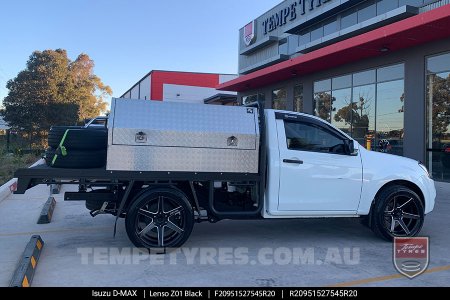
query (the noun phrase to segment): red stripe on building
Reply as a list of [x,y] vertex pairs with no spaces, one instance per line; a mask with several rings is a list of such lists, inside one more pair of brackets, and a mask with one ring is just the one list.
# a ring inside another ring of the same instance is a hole
[[163,84],[172,84],[190,86],[204,87],[211,88],[215,88],[219,83],[219,74],[192,73],[188,72],[175,72],[157,71],[153,71],[151,77],[151,99],[156,100],[163,101]]
[[216,89],[221,90],[236,91],[240,92],[257,88],[299,76],[336,67],[367,58],[385,55],[380,49],[384,49],[392,52],[407,48],[450,37],[450,5],[446,5],[441,7],[385,26],[363,34],[339,42],[283,62],[273,65],[219,85]]

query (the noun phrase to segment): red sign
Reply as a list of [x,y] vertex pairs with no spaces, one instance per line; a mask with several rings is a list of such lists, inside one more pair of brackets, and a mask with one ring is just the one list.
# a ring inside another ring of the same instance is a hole
[[253,21],[244,26],[243,35],[244,43],[248,46],[254,42],[256,38],[256,36],[255,29],[256,31],[255,25],[255,21]]
[[398,272],[402,274],[411,279],[423,273],[427,269],[429,261],[429,237],[413,237],[403,238],[395,237],[393,250],[394,248],[393,259],[394,265]]

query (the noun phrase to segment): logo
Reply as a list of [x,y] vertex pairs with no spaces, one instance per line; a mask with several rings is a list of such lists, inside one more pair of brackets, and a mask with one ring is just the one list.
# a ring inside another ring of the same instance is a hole
[[423,273],[427,269],[429,262],[429,237],[399,238],[395,237],[394,240],[394,246],[393,261],[394,265],[398,272],[407,277],[411,279]]
[[244,26],[243,35],[244,42],[246,46],[248,46],[255,42],[256,38],[256,31],[255,33],[256,26],[256,22],[255,20],[251,22]]

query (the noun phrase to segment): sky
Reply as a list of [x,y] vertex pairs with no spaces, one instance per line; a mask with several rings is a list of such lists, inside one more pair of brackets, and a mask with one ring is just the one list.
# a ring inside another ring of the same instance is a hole
[[6,82],[14,77],[25,68],[26,62],[33,51],[59,48],[66,49],[70,59],[75,60],[80,53],[87,53],[95,63],[94,73],[113,89],[113,96],[117,98],[152,69],[222,73],[237,73],[238,51],[238,29],[278,4],[282,0],[93,0],[0,0],[0,102],[7,95]]

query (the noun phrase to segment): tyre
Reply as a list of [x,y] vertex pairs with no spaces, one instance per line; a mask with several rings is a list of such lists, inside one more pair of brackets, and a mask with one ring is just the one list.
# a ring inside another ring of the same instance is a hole
[[406,187],[398,185],[393,185],[385,188],[381,191],[375,200],[372,217],[372,229],[377,236],[390,241],[395,237],[412,237],[417,235],[420,231],[424,222],[424,208],[420,197],[412,190]]
[[49,146],[56,149],[59,145],[67,129],[69,129],[63,144],[67,149],[76,150],[99,150],[107,148],[107,130],[103,128],[99,129],[85,128],[68,128],[60,127],[53,131],[53,126],[49,133],[48,142]]
[[67,155],[63,156],[60,152],[56,159],[54,164],[52,164],[53,159],[55,155],[58,151],[53,148],[46,149],[45,158],[47,165],[57,168],[71,168],[75,169],[100,168],[106,166],[106,150],[93,150],[89,151],[71,150],[67,150]]
[[[56,148],[58,145],[64,134],[67,129],[81,129],[84,127],[80,126],[52,126],[49,131],[48,136],[48,142],[50,147]],[[52,145],[49,144],[51,143]]]
[[129,238],[136,247],[152,248],[179,247],[184,244],[189,237],[193,229],[194,219],[193,209],[186,196],[178,190],[169,188],[155,188],[139,194],[133,200],[127,212],[125,222],[127,234]]

